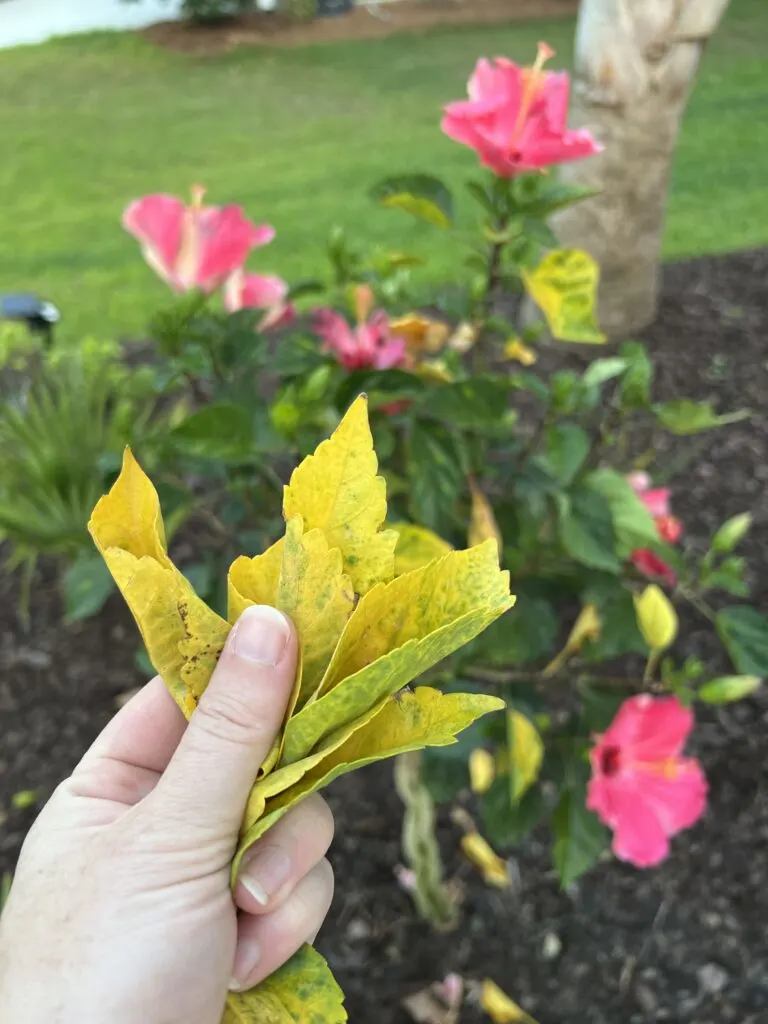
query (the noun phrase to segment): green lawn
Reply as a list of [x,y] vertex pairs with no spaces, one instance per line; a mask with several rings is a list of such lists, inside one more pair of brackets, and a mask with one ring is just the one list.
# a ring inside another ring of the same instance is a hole
[[[149,191],[185,192],[193,181],[207,184],[211,200],[241,202],[253,218],[269,220],[278,228],[278,240],[252,263],[294,279],[317,273],[323,239],[333,223],[398,248],[425,247],[432,235],[404,216],[372,209],[365,195],[367,185],[389,172],[428,169],[457,184],[474,166],[473,153],[445,139],[439,131],[440,104],[462,95],[466,77],[477,55],[505,52],[518,60],[531,60],[537,39],[546,37],[566,64],[570,59],[574,23],[562,21],[434,31],[425,35],[288,50],[251,49],[216,58],[193,58],[156,50],[133,36],[105,34],[0,52],[0,290],[35,289],[58,302],[65,312],[67,336],[76,332],[136,334],[165,290],[141,261],[136,245],[119,227],[120,211],[129,199]],[[767,0],[733,0],[728,18],[708,51],[687,115],[675,164],[665,250],[671,257],[768,243],[768,12]],[[460,252],[438,245],[428,273],[446,279],[458,264]]]

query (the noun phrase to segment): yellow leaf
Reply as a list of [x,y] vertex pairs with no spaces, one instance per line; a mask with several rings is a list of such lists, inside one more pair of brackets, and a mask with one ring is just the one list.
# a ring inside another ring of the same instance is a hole
[[533,271],[522,269],[525,287],[544,315],[552,335],[559,340],[591,344],[603,344],[607,337],[599,328],[596,321],[596,310],[599,269],[598,265],[587,252],[575,249],[556,249],[548,253]]
[[474,831],[469,831],[462,838],[460,844],[463,853],[479,870],[487,884],[497,888],[507,888],[512,884],[507,863],[499,857],[485,839],[478,833]]
[[476,636],[515,603],[509,594],[508,573],[499,570],[495,543],[489,542],[467,551],[451,552],[441,559],[371,590],[363,597],[348,621],[321,686],[318,697],[290,720],[286,729],[284,760],[287,764],[306,756],[334,724],[356,718],[387,694],[392,694]]
[[277,591],[283,556],[283,539],[280,539],[263,553],[251,558],[242,555],[236,559],[230,568],[228,576],[228,619],[233,624],[246,608],[255,604],[260,604],[274,606],[277,599]]
[[602,626],[602,621],[597,608],[594,604],[589,603],[584,605],[570,633],[567,641],[563,649],[545,668],[542,673],[546,677],[552,676],[557,672],[569,661],[572,656],[580,651],[587,640],[594,642],[598,640],[601,634]]
[[641,595],[634,598],[636,615],[639,628],[647,644],[655,651],[663,651],[673,643],[678,633],[678,619],[676,611],[660,587],[655,584],[648,585]]
[[397,531],[398,537],[395,553],[395,575],[400,576],[423,566],[443,556],[452,550],[452,546],[431,531],[419,526],[408,524],[397,524],[392,528]]
[[495,1024],[536,1024],[535,1020],[529,1015],[490,979],[485,979],[482,984],[481,997],[481,1007]]
[[496,543],[498,552],[503,551],[503,540],[492,508],[489,501],[475,483],[470,481],[471,503],[470,521],[468,531],[468,543],[471,548],[492,538]]
[[348,1018],[343,1005],[344,996],[322,956],[306,943],[288,962],[253,989],[242,993],[229,993],[221,1024],[344,1024]]
[[412,372],[422,379],[432,381],[450,383],[455,380],[455,375],[444,360],[440,359],[432,359],[430,360],[421,360],[412,367]]
[[263,815],[268,800],[289,789],[297,783],[314,767],[324,761],[327,756],[343,744],[359,729],[365,726],[383,710],[389,698],[383,698],[363,715],[335,730],[320,743],[316,750],[301,760],[278,767],[256,782],[251,790],[240,833],[245,834]]
[[524,794],[537,779],[542,765],[544,746],[540,735],[534,724],[528,717],[511,708],[508,713],[508,743],[510,778],[510,794],[513,804],[518,803]]
[[535,351],[524,343],[519,337],[513,336],[506,343],[503,352],[505,359],[516,361],[525,366],[530,366],[536,363],[538,357]]
[[389,324],[391,334],[400,337],[405,341],[408,352],[414,357],[425,353],[435,353],[445,346],[449,333],[449,328],[443,323],[421,315],[412,313],[395,319],[391,319]]
[[286,520],[301,514],[306,530],[319,529],[324,533],[329,547],[341,549],[345,570],[351,578],[357,593],[364,594],[377,583],[390,581],[394,574],[394,550],[398,535],[392,531],[379,532],[386,515],[385,481],[377,473],[377,462],[368,420],[366,399],[360,396],[352,405],[331,438],[320,445],[314,455],[307,457],[294,472],[285,490],[283,510]]
[[378,713],[372,715],[364,726],[355,730],[341,745],[335,747],[315,766],[305,773],[299,782],[267,801],[264,815],[242,836],[233,867],[234,878],[242,855],[294,805],[311,793],[327,785],[340,775],[388,757],[429,746],[444,746],[454,743],[456,735],[484,714],[503,709],[504,702],[492,696],[468,694],[445,694],[428,687],[419,687],[412,693],[407,691],[386,699]]
[[319,529],[303,533],[302,519],[298,515],[288,520],[283,548],[283,556],[277,595],[276,607],[291,618],[297,630],[303,655],[302,679],[296,706],[299,710],[318,688],[345,626],[355,606],[355,593],[350,579],[343,571],[341,551],[337,548],[329,548],[324,534]]
[[473,793],[481,795],[489,790],[494,780],[495,774],[495,758],[489,751],[483,748],[477,748],[471,752],[468,764],[470,779],[470,786]]
[[156,491],[130,452],[126,450],[121,473],[109,493],[98,502],[89,524],[91,535],[134,616],[153,665],[160,674],[185,715],[189,718],[206,686],[231,627],[205,605],[166,555],[164,530]]

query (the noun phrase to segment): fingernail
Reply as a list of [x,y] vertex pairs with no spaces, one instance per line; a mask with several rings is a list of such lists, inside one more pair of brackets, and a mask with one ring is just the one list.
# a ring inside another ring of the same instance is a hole
[[267,906],[269,901],[290,878],[291,864],[289,856],[281,847],[271,846],[260,851],[245,865],[238,879],[250,895],[262,905]]
[[254,939],[249,939],[241,942],[238,946],[231,980],[229,986],[229,991],[244,991],[248,986],[247,980],[252,974],[261,959],[261,951],[259,943]]
[[233,642],[233,649],[237,656],[252,662],[268,666],[275,666],[281,661],[288,643],[290,631],[286,618],[277,610],[269,606],[255,605],[246,609],[236,623]]

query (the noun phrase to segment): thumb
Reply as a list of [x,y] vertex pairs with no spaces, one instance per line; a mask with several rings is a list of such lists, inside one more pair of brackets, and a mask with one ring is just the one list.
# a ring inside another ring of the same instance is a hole
[[155,812],[188,826],[235,838],[239,829],[250,789],[282,725],[297,668],[297,639],[293,627],[283,614],[269,606],[252,606],[245,610],[233,628],[212,677],[166,770],[152,795]]

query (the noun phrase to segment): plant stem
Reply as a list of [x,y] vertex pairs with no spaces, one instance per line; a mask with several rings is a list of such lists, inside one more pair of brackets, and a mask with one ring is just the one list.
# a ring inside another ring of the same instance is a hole
[[[471,666],[462,673],[470,679],[485,683],[498,684],[531,683],[538,686],[546,686],[550,684],[574,682],[577,674],[565,671],[559,671],[547,676],[543,670],[522,671],[518,670],[488,669],[482,666]],[[636,677],[625,677],[596,675],[592,677],[595,682],[609,686],[628,687],[634,690],[642,690],[644,685],[655,685],[650,679],[646,684],[641,684]]]

